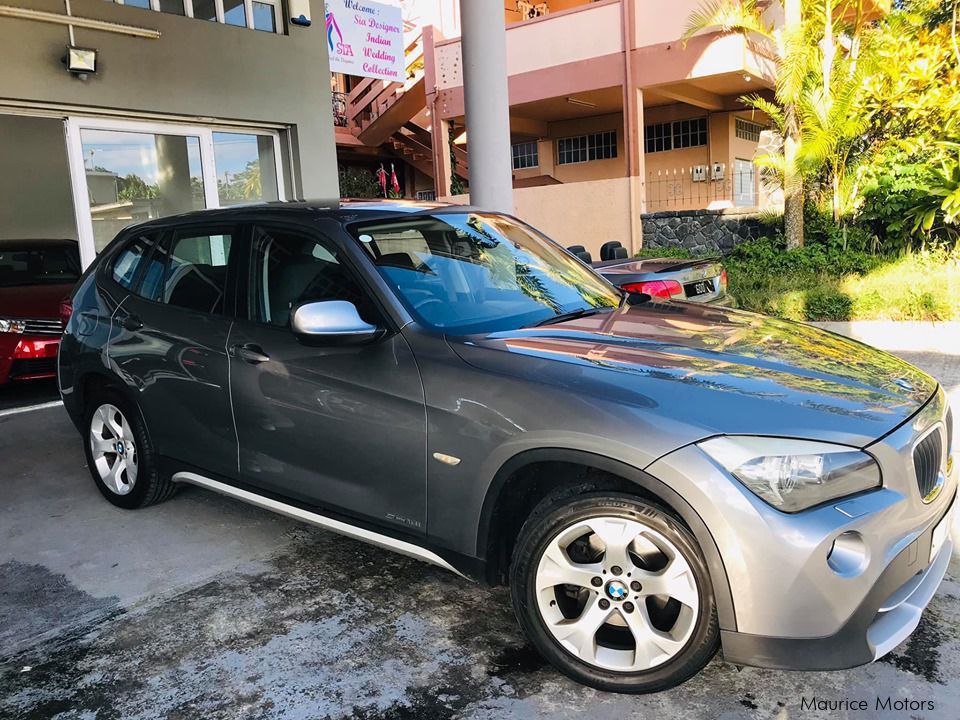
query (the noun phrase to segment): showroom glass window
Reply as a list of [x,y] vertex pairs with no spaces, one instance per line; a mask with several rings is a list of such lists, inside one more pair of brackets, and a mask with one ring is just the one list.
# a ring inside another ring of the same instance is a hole
[[259,201],[274,201],[279,198],[273,136],[226,132],[213,132],[214,155],[217,172],[217,187],[220,205],[224,206]]
[[85,176],[93,229],[95,249],[99,252],[122,229],[130,224],[206,207],[200,140],[198,136],[157,134],[83,128],[81,132]]

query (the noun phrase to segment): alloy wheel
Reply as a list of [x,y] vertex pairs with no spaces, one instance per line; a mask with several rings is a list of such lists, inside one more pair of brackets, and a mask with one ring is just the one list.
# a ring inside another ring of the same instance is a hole
[[93,413],[90,423],[90,445],[96,471],[104,485],[111,491],[119,495],[126,495],[132,490],[136,482],[138,465],[137,449],[130,423],[116,406],[109,404],[103,404]]
[[641,522],[624,517],[601,516],[577,522],[558,533],[547,545],[537,567],[535,592],[540,615],[548,631],[565,650],[591,666],[619,672],[641,672],[661,665],[681,652],[696,628],[700,612],[699,594],[694,572],[676,545],[659,532]]

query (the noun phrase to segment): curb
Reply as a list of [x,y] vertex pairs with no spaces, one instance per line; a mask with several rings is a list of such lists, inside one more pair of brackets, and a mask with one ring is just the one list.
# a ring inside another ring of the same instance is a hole
[[960,355],[960,321],[948,321],[942,322],[865,320],[855,321],[810,322],[806,324],[849,337],[887,351],[924,352],[952,355]]

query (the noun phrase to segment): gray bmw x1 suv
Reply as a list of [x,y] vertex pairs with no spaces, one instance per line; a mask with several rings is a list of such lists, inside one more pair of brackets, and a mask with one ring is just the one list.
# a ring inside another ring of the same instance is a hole
[[439,565],[481,583],[509,583],[517,619],[535,647],[562,672],[593,687],[624,692],[652,692],[678,684],[702,668],[719,646],[731,664],[800,669],[844,668],[873,661],[910,635],[943,576],[952,551],[949,526],[957,485],[951,453],[951,420],[943,390],[927,375],[886,353],[814,328],[733,310],[622,293],[558,245],[512,217],[465,207],[378,202],[340,204],[281,203],[188,214],[126,228],[100,255],[76,288],[58,362],[64,405],[80,431],[94,481],[106,500],[127,509],[167,500],[182,483],[196,485]]

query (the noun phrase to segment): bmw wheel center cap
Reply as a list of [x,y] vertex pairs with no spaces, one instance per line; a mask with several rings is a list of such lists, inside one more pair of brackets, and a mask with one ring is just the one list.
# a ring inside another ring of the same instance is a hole
[[606,593],[611,600],[620,601],[627,597],[628,591],[627,586],[622,582],[618,580],[612,580],[607,583],[606,589]]

